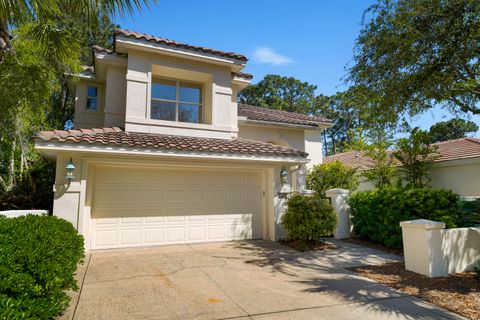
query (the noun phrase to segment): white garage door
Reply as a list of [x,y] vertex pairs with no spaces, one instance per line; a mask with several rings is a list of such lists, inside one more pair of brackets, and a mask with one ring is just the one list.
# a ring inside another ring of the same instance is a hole
[[92,198],[91,249],[114,248],[197,242],[261,238],[262,210],[262,199],[261,176],[258,172],[237,172],[210,170],[144,169],[97,167],[94,173],[94,188]]

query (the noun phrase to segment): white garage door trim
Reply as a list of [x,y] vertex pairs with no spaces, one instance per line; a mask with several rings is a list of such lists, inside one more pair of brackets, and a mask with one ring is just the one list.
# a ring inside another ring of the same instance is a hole
[[97,249],[146,246],[181,243],[188,243],[258,238],[262,238],[264,219],[264,201],[263,192],[264,178],[260,170],[237,170],[181,167],[173,168],[152,168],[142,167],[138,168],[113,166],[95,166],[92,176],[93,180],[90,228],[90,249]]

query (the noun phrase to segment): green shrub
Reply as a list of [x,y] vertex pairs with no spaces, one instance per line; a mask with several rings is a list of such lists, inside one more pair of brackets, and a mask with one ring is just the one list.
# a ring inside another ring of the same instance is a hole
[[351,190],[355,190],[359,184],[359,180],[356,174],[356,169],[349,168],[339,161],[334,161],[332,162],[315,165],[307,175],[307,186],[310,190],[314,190],[319,196],[325,196],[325,191],[334,188],[339,188]]
[[69,298],[64,291],[70,289],[77,290],[77,285],[73,275],[78,264],[84,256],[83,237],[77,233],[71,223],[55,217],[27,215],[19,218],[6,218],[0,215],[0,319],[51,319],[58,315],[68,306]]
[[303,196],[299,194],[294,194],[289,199],[287,203],[287,209],[282,218],[282,224],[288,233],[288,238],[292,240],[311,240],[330,235],[333,231],[336,225],[337,219],[333,209],[325,198]]
[[455,227],[460,214],[459,196],[449,190],[439,189],[407,188],[386,188],[373,191],[366,191],[353,194],[349,200],[351,209],[352,221],[357,235],[383,244],[388,247],[398,248],[402,246],[402,242],[401,229],[399,225],[401,221],[416,219],[427,219],[446,223],[447,228]]
[[459,227],[473,227],[480,224],[480,198],[472,201],[465,200],[461,200],[460,202],[462,213],[462,215],[457,223]]

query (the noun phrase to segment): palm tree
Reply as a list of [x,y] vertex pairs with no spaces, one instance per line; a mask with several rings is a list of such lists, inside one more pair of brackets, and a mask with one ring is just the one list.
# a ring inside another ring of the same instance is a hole
[[[37,0],[0,0],[0,63],[2,62],[4,53],[12,52],[14,49],[11,43],[11,36],[8,28],[29,25],[31,35],[33,39],[37,40],[40,46],[49,54],[57,56],[60,60],[68,55],[68,49],[73,39],[69,38],[67,33],[60,27],[58,23],[64,16],[77,17],[82,17],[95,22],[100,14],[105,14],[113,16],[117,14],[121,16],[133,13],[135,9],[141,10],[143,4],[149,8],[150,0],[144,0]],[[152,0],[155,4],[157,0]]]

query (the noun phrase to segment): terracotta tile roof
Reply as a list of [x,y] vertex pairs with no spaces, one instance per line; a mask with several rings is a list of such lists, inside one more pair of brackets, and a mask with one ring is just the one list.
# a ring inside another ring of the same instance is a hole
[[337,154],[330,156],[324,157],[324,163],[328,163],[336,161],[340,161],[341,162],[348,167],[363,170],[367,169],[373,166],[373,162],[372,159],[366,156],[360,151],[350,151],[346,152]]
[[232,76],[235,76],[243,78],[249,80],[253,79],[253,75],[248,73],[240,72],[232,72]]
[[[461,138],[463,139],[450,140],[432,144],[433,145],[438,147],[437,152],[439,156],[434,162],[439,162],[480,157],[480,138]],[[360,151],[352,151],[325,157],[324,162],[327,163],[332,162],[337,160],[350,167],[357,168],[362,170],[370,168],[373,164],[372,159],[364,155],[364,153]],[[394,161],[398,164],[398,161]]]
[[440,154],[440,158],[436,160],[438,162],[443,161],[456,160],[476,157],[480,157],[480,138],[464,138],[460,139],[452,140],[436,143],[434,145],[438,146],[437,152]]
[[154,36],[143,33],[136,32],[124,29],[115,29],[115,36],[123,36],[129,38],[133,38],[139,40],[143,40],[149,42],[153,42],[164,45],[195,51],[225,57],[234,59],[247,62],[249,60],[243,55],[238,53],[230,52],[226,52],[214,49],[186,44],[167,39]]
[[70,130],[58,130],[38,132],[34,137],[34,141],[53,141],[65,143],[98,145],[111,146],[143,148],[150,148],[169,151],[206,152],[221,154],[234,154],[257,155],[271,157],[306,157],[308,154],[302,151],[294,149],[259,141],[238,138],[226,139],[203,138],[157,134],[126,132],[116,126],[112,128],[86,129]]
[[315,116],[311,116],[295,113],[259,107],[238,103],[238,115],[246,118],[250,120],[255,120],[272,122],[303,125],[315,127],[321,124],[329,124],[332,122],[329,120],[321,117]]

